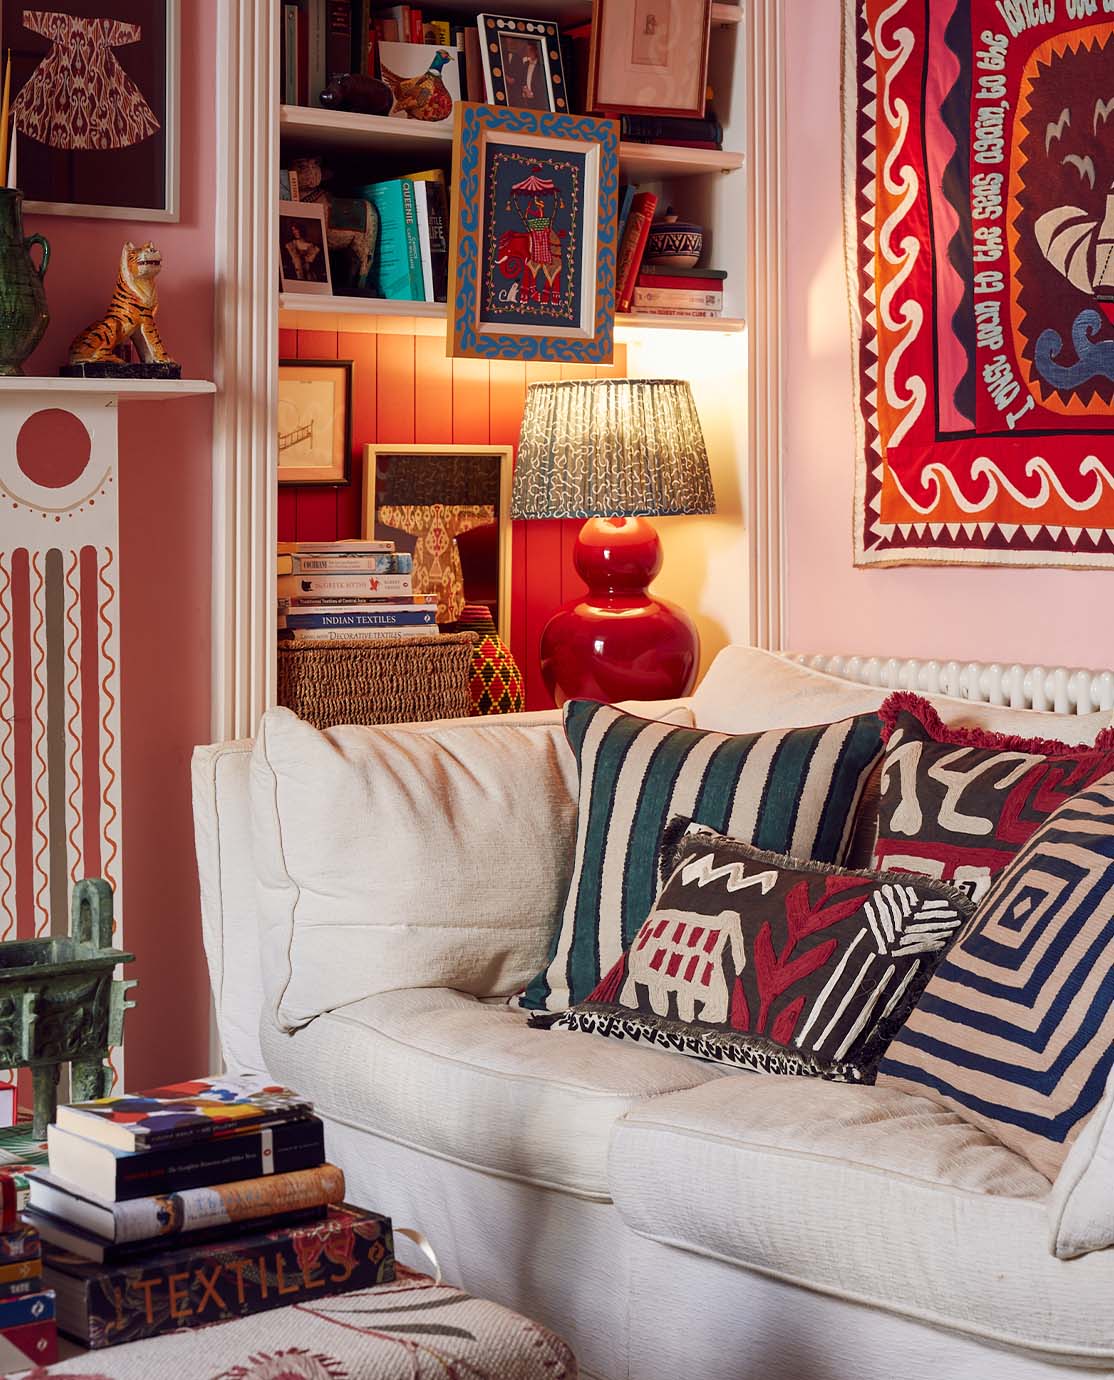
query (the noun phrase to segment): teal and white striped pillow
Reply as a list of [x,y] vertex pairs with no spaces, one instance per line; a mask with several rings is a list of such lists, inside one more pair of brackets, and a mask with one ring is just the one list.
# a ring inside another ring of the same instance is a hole
[[574,875],[546,966],[516,1000],[527,1009],[559,1011],[585,999],[627,948],[653,906],[657,891],[657,858],[663,830],[673,816],[683,816],[716,831],[773,852],[829,863],[842,863],[862,791],[882,751],[880,720],[872,713],[833,724],[732,736],[638,718],[598,702],[574,700],[564,706],[565,732],[579,762],[578,826]]

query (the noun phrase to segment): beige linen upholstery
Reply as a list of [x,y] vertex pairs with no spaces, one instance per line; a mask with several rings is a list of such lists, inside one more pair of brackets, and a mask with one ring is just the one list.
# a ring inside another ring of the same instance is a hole
[[1114,1252],[1099,1252],[1069,1263],[1049,1255],[1045,1238],[1047,1181],[1025,1161],[937,1103],[894,1090],[754,1075],[729,1077],[634,1108],[615,1127],[610,1158],[610,1185],[618,1212],[632,1229],[659,1242],[683,1247],[847,1298],[893,1309],[992,1340],[1088,1360],[1114,1360]]
[[[806,727],[876,710],[891,692],[819,672],[778,654],[751,647],[729,646],[719,653],[690,701],[699,727],[733,733],[760,731],[771,728]],[[1059,715],[990,705],[947,696],[926,695],[946,724],[979,727],[1001,733],[1056,739],[1071,744],[1091,744],[1101,730],[1112,725],[1112,714],[1107,711],[1086,715]]]
[[609,1199],[606,1164],[609,1137],[616,1119],[631,1107],[662,1092],[693,1087],[720,1076],[712,1066],[666,1053],[567,1033],[529,1028],[528,1013],[445,990],[385,992],[325,1014],[290,1036],[263,1022],[263,1048],[271,1074],[293,1088],[311,1090],[317,1110],[325,1117],[474,1168],[600,1200]]

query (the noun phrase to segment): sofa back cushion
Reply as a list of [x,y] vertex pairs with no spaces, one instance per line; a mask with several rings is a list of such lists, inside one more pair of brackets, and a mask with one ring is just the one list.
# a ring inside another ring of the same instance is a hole
[[562,1011],[589,995],[631,942],[652,907],[658,887],[658,855],[664,828],[675,814],[773,851],[829,862],[841,862],[850,839],[856,806],[881,750],[880,721],[873,713],[831,724],[732,736],[648,721],[592,701],[570,701],[565,707],[565,728],[579,767],[579,803],[573,879],[545,966],[528,985],[519,1003],[530,1010]]
[[575,846],[576,768],[559,725],[480,720],[427,728],[334,727],[322,733],[281,707],[264,715],[254,747],[251,772],[251,810],[264,991],[272,1017],[282,1030],[294,1030],[323,1012],[383,991],[444,985],[479,997],[506,996],[520,988],[543,962],[569,880]]

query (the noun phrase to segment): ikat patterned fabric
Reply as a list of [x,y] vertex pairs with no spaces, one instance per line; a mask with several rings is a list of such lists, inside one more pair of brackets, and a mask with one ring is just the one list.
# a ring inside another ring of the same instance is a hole
[[995,883],[971,921],[936,970],[911,1015],[882,1060],[878,1081],[942,1101],[1028,1160],[1050,1179],[1055,1179],[1073,1141],[1101,1099],[1114,1056],[1114,775],[1109,775],[1063,805],[1037,831]]
[[927,879],[852,871],[796,860],[754,848],[694,826],[674,854],[676,867],[632,944],[586,1001],[556,1019],[555,1027],[659,1045],[684,1054],[760,1072],[821,1077],[848,1082],[872,1081],[877,1061],[974,905],[962,892]]
[[872,713],[831,724],[742,735],[728,735],[645,720],[600,703],[576,700],[564,706],[565,731],[578,762],[579,790],[576,855],[570,888],[547,964],[517,1000],[526,1009],[560,1011],[587,997],[628,947],[652,907],[658,888],[657,860],[664,827],[675,814],[774,851],[827,862],[841,861],[852,831],[853,817],[865,784],[882,751],[880,720]]
[[1114,730],[1104,730],[1091,748],[944,725],[930,702],[916,695],[902,691],[889,697],[879,709],[886,748],[881,770],[878,833],[873,852],[872,867],[924,874],[947,880],[968,891],[976,901],[985,896],[993,881],[1046,819],[1072,796],[1114,770]]

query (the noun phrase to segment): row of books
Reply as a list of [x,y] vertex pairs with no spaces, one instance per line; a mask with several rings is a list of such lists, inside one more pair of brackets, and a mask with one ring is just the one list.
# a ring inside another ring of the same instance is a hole
[[[280,44],[281,50],[280,88],[284,104],[317,106],[324,90],[349,75],[379,77],[380,43],[421,44],[454,50],[453,58],[459,78],[459,94],[483,101],[484,81],[479,50],[479,33],[475,23],[463,24],[460,14],[431,17],[416,6],[397,4],[372,11],[371,0],[283,0]],[[464,74],[471,68],[473,80],[469,83]]]
[[100,1348],[383,1283],[393,1278],[393,1250],[390,1220],[346,1203],[343,1171],[325,1161],[323,1127],[309,1102],[285,1090],[238,1080],[201,1080],[59,1108],[57,1122],[48,1129],[49,1169],[30,1169],[26,1226],[41,1242],[41,1276],[60,1330],[90,1348]]
[[[449,205],[446,178],[442,169],[426,169],[392,179],[370,183],[358,188],[355,195],[373,203],[378,214],[378,231],[373,261],[363,295],[390,300],[440,302],[447,301],[449,246]],[[301,200],[298,173],[293,168],[280,171],[280,200],[296,202]]]
[[725,271],[701,266],[689,268],[643,263],[646,245],[658,205],[658,197],[653,193],[639,191],[637,187],[627,185],[620,188],[616,285],[616,310],[622,314],[633,311],[679,317],[719,317],[723,311]]
[[436,596],[413,590],[413,555],[395,550],[394,541],[354,540],[280,543],[277,558],[277,625],[280,642],[376,641],[383,638],[438,635]]
[[0,1373],[25,1369],[29,1361],[36,1366],[48,1366],[58,1358],[55,1294],[44,1282],[43,1247],[38,1230],[22,1218],[30,1193],[29,1167],[19,1166],[0,1169]]

